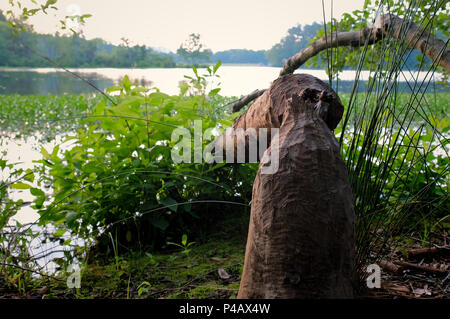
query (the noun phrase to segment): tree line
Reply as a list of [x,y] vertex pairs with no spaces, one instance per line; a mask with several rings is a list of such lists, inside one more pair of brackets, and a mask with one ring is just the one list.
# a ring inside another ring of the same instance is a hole
[[[205,49],[199,34],[191,34],[187,40],[181,44],[176,53],[163,53],[143,45],[137,45],[131,46],[128,39],[122,38],[122,44],[118,45],[111,44],[100,38],[89,40],[85,39],[83,34],[62,35],[57,32],[55,35],[43,34],[27,31],[15,35],[7,23],[6,19],[0,10],[0,66],[7,67],[49,67],[54,65],[30,51],[29,48],[51,59],[58,64],[65,67],[87,67],[145,68],[152,67],[170,68],[197,65],[219,61],[223,63],[254,64],[278,67],[283,66],[286,59],[294,55],[302,49],[307,47],[312,39],[323,29],[323,24],[315,23],[308,25],[298,25],[290,28],[282,39],[268,50],[231,49],[213,53],[210,49]],[[407,59],[406,64],[410,69],[414,69],[417,63],[418,52],[414,52]],[[327,64],[319,58],[314,65],[306,64],[303,68],[317,68]]]
[[[163,53],[142,45],[131,46],[127,39],[122,39],[122,44],[117,46],[109,43],[102,39],[86,40],[82,34],[62,35],[57,32],[55,35],[41,34],[30,31],[21,32],[17,35],[13,34],[4,16],[0,10],[0,66],[9,67],[51,67],[51,63],[34,54],[20,44],[23,44],[44,56],[48,57],[60,65],[66,67],[121,67],[128,68],[135,67],[139,68],[154,67],[170,68],[180,66],[188,66],[220,61],[224,63],[251,64],[279,66],[283,64],[284,60],[306,45],[310,36],[314,36],[313,31],[320,29],[320,24],[302,27],[298,26],[290,29],[287,36],[269,50],[231,49],[213,53],[210,49],[205,49],[199,34],[191,34],[187,40],[181,44],[176,53]],[[299,37],[303,38],[302,42],[296,42]],[[302,36],[302,32],[310,32],[306,35]]]
[[82,34],[74,34],[69,36],[56,33],[55,35],[39,34],[29,31],[21,32],[17,35],[13,33],[5,18],[0,11],[0,66],[17,67],[48,67],[53,65],[35,54],[28,49],[28,47],[44,56],[48,57],[60,65],[66,67],[175,67],[176,63],[171,55],[157,52],[150,48],[138,45],[132,46],[124,39],[124,43],[118,46],[112,45],[101,39],[86,40]]

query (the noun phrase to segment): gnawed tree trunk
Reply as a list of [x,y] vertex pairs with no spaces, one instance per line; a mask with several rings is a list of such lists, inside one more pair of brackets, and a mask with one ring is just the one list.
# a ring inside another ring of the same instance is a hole
[[279,147],[279,169],[273,174],[262,174],[262,167],[267,164],[261,163],[253,187],[250,223],[243,271],[238,298],[347,298],[353,296],[355,244],[354,239],[354,216],[352,195],[345,165],[339,153],[339,145],[332,132],[341,118],[344,108],[338,96],[327,84],[312,76],[305,74],[285,75],[277,79],[268,90],[253,103],[249,109],[236,120],[233,128],[279,128],[279,144],[275,145],[275,138],[264,155],[268,157],[275,147]]

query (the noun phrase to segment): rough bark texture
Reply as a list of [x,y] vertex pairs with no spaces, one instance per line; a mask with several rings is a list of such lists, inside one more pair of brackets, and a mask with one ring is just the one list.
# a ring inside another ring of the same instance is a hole
[[238,100],[233,104],[233,108],[232,111],[235,112],[239,111],[240,109],[239,105],[245,105],[252,101],[263,94],[266,91],[264,90],[255,90],[255,91],[246,96],[243,97]]
[[[354,215],[352,195],[345,165],[339,153],[339,145],[332,132],[342,116],[343,106],[338,96],[327,84],[312,76],[304,74],[281,76],[272,85],[234,124],[235,128],[279,127],[279,170],[274,174],[261,174],[261,163],[253,187],[250,223],[243,271],[238,298],[349,298],[353,296],[354,273],[353,269],[355,249],[354,236]],[[272,143],[265,153],[270,152],[276,146]]]

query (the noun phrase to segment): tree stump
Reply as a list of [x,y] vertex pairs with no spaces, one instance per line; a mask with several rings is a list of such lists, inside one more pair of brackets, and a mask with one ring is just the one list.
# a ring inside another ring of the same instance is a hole
[[346,167],[339,151],[339,145],[332,132],[342,117],[344,108],[337,94],[325,82],[306,74],[291,74],[279,78],[235,121],[234,128],[279,128],[279,144],[274,146],[274,139],[264,154],[269,156],[274,147],[279,147],[279,169],[273,174],[261,174],[262,167],[267,164],[261,162],[253,187],[250,223],[243,271],[238,298],[349,298],[353,297],[355,247],[354,236],[354,215],[352,195]]

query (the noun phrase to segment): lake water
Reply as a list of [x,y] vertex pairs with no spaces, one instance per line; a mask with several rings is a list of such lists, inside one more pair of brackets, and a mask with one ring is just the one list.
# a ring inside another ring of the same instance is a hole
[[[20,69],[7,68],[0,70],[0,94],[68,94],[95,93],[94,89],[82,81],[61,69],[46,68]],[[193,70],[186,68],[174,68],[166,69],[158,68],[136,69],[99,68],[95,69],[69,69],[96,85],[99,89],[104,90],[109,87],[117,84],[127,74],[132,81],[147,87],[156,87],[168,94],[175,94],[179,92],[178,85],[185,79],[184,75],[193,76]],[[257,66],[234,66],[226,65],[220,67],[218,74],[220,78],[210,85],[219,85],[222,89],[220,93],[225,96],[238,96],[247,94],[256,89],[267,88],[273,80],[277,78],[281,68]],[[405,72],[400,74],[398,79],[401,84],[401,88],[407,90],[407,80],[411,83],[417,78],[419,82],[424,81],[433,81],[440,79],[439,75],[433,77],[425,72]],[[340,92],[350,92],[355,76],[355,71],[348,70],[342,72],[338,86],[334,81],[333,88]],[[299,69],[295,73],[307,73],[328,82],[328,76],[324,70]],[[367,71],[361,71],[360,80],[367,81],[371,73]],[[205,74],[205,69],[199,69],[199,74]],[[449,90],[439,86],[439,90]]]

